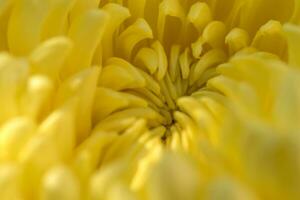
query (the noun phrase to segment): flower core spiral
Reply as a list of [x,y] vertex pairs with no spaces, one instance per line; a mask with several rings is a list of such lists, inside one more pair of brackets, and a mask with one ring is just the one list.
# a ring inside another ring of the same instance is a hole
[[0,200],[207,200],[249,200],[277,199],[300,200],[300,89],[300,61],[298,53],[300,49],[300,0],[68,0],[0,0]]

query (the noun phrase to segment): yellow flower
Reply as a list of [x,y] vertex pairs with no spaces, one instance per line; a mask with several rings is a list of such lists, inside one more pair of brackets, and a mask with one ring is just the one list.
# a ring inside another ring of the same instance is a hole
[[264,199],[295,200],[300,199],[300,70],[300,26],[300,0],[294,0],[123,0],[0,0],[0,200],[199,200],[257,200]]

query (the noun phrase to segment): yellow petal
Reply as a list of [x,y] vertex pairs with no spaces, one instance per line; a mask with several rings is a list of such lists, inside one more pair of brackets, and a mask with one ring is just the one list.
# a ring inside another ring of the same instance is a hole
[[156,71],[158,67],[158,57],[157,52],[150,48],[143,48],[141,49],[140,49],[135,58],[135,62],[136,66],[141,67],[146,70],[151,74],[154,74]]
[[38,134],[42,135],[49,138],[49,140],[53,140],[55,144],[56,148],[59,153],[61,158],[67,161],[71,158],[73,149],[75,147],[76,141],[75,125],[74,120],[75,120],[71,113],[66,110],[61,109],[52,113],[52,114],[48,116],[40,126],[38,130]]
[[[108,17],[107,13],[101,10],[89,10],[84,13],[74,20],[70,27],[68,35],[74,44],[70,57],[68,59],[66,68],[63,71],[62,76],[64,79],[77,72],[80,70],[90,67],[93,57],[93,55],[98,45],[101,41],[104,32]],[[85,38],[84,40],[81,38]]]
[[29,73],[29,67],[28,62],[24,59],[16,59],[11,57],[4,53],[0,55],[0,103],[1,107],[0,118],[0,123],[12,117],[17,115],[19,113],[18,98],[17,98],[21,93],[28,77]]
[[67,102],[75,98],[78,100],[78,104],[76,107],[76,112],[74,113],[76,117],[75,121],[76,125],[77,139],[76,141],[79,142],[83,139],[88,135],[91,128],[92,107],[94,102],[94,98],[96,89],[97,81],[100,71],[100,67],[94,67],[84,70],[77,74],[76,74],[61,84],[56,96],[56,106],[58,107],[63,105]]
[[43,200],[80,200],[80,190],[79,183],[74,174],[66,167],[62,166],[58,166],[49,170],[44,176],[42,182],[42,187],[40,199]]
[[53,0],[51,1],[50,2],[50,7],[49,14],[46,19],[44,23],[48,25],[43,28],[42,35],[42,39],[45,39],[60,35],[66,33],[66,28],[68,25],[68,15],[70,11],[73,7],[75,3],[80,1],[72,0]]
[[81,15],[85,12],[89,10],[95,9],[98,8],[100,1],[101,0],[76,0],[74,5],[70,14],[72,20],[75,20],[75,18],[80,16]]
[[21,175],[21,171],[18,166],[12,165],[1,165],[0,170],[0,185],[1,199],[6,200],[14,200],[23,199],[22,189],[21,184],[21,178],[20,173]]
[[270,21],[264,25],[259,29],[254,38],[252,44],[252,46],[256,48],[261,51],[265,51],[277,55],[282,58],[284,58],[286,53],[287,45],[283,30],[281,24],[277,21]]
[[212,15],[211,11],[209,7],[206,3],[202,2],[198,2],[194,4],[191,7],[187,17],[189,21],[190,22],[196,27],[199,32],[201,32],[207,24],[211,21],[212,21]]
[[151,39],[153,38],[152,31],[150,27],[146,21],[141,18],[136,20],[136,22],[123,31],[117,39],[117,54],[126,59],[131,59],[132,52],[134,48],[137,44],[143,40],[147,39]]
[[[33,0],[19,0],[15,2],[9,22],[8,31],[8,43],[10,51],[15,54],[23,56],[26,55],[36,47],[42,38],[42,29],[50,8],[49,3],[51,2],[48,0],[42,1],[44,2]],[[31,12],[33,8],[36,12]]]
[[[138,71],[136,68],[126,61],[119,58],[113,58],[107,61],[107,66],[104,67],[101,74],[99,78],[99,84],[102,86],[113,89],[117,90],[121,90],[125,89],[134,88],[144,87],[146,83],[145,84],[145,80],[143,77]],[[114,81],[117,80],[119,81]]]
[[248,46],[250,42],[250,37],[248,33],[244,30],[239,28],[234,28],[228,33],[226,37],[225,42],[228,46],[229,52],[231,55]]
[[4,124],[2,128],[1,127],[0,146],[0,158],[1,162],[6,161],[16,161],[21,151],[34,134],[36,129],[36,125],[35,124],[31,119],[23,118],[16,118]]
[[128,9],[118,4],[112,3],[108,3],[103,6],[103,10],[108,13],[109,17],[106,27],[102,42],[102,47],[98,47],[101,48],[105,48],[105,51],[102,51],[103,60],[106,61],[108,58],[113,56],[114,50],[115,41],[114,34],[119,31],[117,31],[119,27],[130,15],[130,13]]
[[276,20],[280,22],[284,22],[288,21],[293,14],[294,4],[294,0],[280,1],[282,0],[244,0],[244,4],[241,8],[240,13],[240,27],[246,30],[252,35],[259,29],[259,27],[266,23],[270,20]]
[[[196,170],[189,160],[180,156],[181,155],[166,154],[151,172],[146,188],[147,188],[147,197],[152,200],[167,200],[176,199],[180,200],[191,199],[197,199],[199,183],[197,177],[198,175]],[[185,171],[186,172],[183,174],[179,172]],[[163,177],[169,177],[167,178],[161,178]]]
[[39,45],[31,54],[29,58],[30,61],[32,65],[33,71],[33,72],[38,74],[42,74],[49,77],[50,78],[55,81],[57,81],[59,77],[59,74],[67,57],[70,53],[71,49],[73,45],[71,40],[65,37],[54,37],[54,38],[47,40]]
[[299,52],[300,48],[300,42],[299,38],[300,34],[300,28],[294,25],[290,24],[286,24],[284,27],[285,32],[286,32],[288,44],[288,48],[289,62],[292,66],[300,67],[300,59],[297,52]]
[[45,77],[41,76],[32,76],[28,81],[27,85],[25,89],[25,93],[22,97],[21,99],[20,106],[21,113],[30,117],[33,119],[39,120],[46,116],[49,112],[51,105],[51,98],[53,97],[54,93],[54,86],[52,81]]

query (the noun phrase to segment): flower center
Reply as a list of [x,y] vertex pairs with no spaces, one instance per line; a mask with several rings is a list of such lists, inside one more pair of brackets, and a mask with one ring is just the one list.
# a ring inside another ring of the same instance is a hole
[[[193,115],[196,119],[201,118],[201,114],[193,112],[193,106],[199,106],[194,97],[210,94],[215,89],[209,85],[209,81],[220,74],[216,67],[241,54],[251,54],[258,50],[266,51],[283,58],[286,45],[280,23],[276,21],[270,21],[259,29],[254,38],[246,30],[239,28],[228,29],[224,22],[213,20],[211,9],[206,3],[198,2],[189,8],[188,12],[175,3],[167,4],[161,3],[156,24],[149,18],[138,18],[134,23],[130,18],[127,23],[131,24],[124,29],[120,28],[120,33],[116,40],[111,40],[111,35],[116,28],[128,15],[127,11],[120,7],[113,4],[106,5],[103,9],[111,13],[115,23],[114,25],[108,24],[109,28],[103,37],[103,54],[102,59],[104,66],[99,78],[99,87],[96,97],[96,105],[94,113],[94,120],[99,128],[113,119],[117,121],[124,120],[129,123],[131,118],[143,118],[147,120],[148,127],[159,130],[164,142],[170,136],[180,132],[187,122],[188,116]],[[186,104],[190,104],[187,110]],[[227,70],[225,63],[225,68],[219,68]],[[205,107],[206,102],[201,105]]]

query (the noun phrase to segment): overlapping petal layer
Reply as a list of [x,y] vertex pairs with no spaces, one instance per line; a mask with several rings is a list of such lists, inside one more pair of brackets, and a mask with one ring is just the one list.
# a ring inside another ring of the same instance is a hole
[[300,199],[300,194],[300,89],[300,61],[297,55],[300,49],[299,0],[227,0],[101,0],[0,0],[0,195],[2,200],[81,200],[134,200],[189,200],[204,199],[217,200]]

